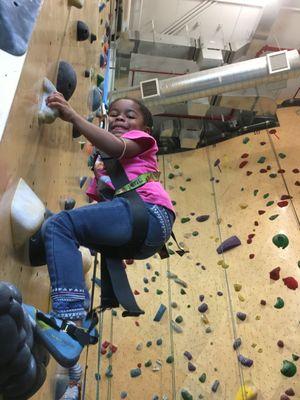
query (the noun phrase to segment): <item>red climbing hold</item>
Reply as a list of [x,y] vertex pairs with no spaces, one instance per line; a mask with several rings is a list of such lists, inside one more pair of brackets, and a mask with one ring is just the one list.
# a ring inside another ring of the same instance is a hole
[[253,173],[251,171],[247,171],[246,174],[248,176],[249,176]]
[[300,181],[297,180],[295,183],[296,186],[300,186]]
[[243,158],[243,159],[248,157],[250,155],[247,153],[243,153],[245,154],[242,154],[241,158]]
[[110,347],[111,352],[114,353],[117,351],[118,347],[115,345],[111,344]]
[[278,267],[274,268],[271,272],[270,270],[269,276],[270,274],[270,279],[274,280],[276,281],[280,279],[280,267]]
[[135,321],[135,324],[138,328],[140,325],[138,321]]
[[254,224],[255,226],[259,226],[259,225],[258,221],[255,221]]
[[297,168],[296,168],[292,170],[293,174],[294,172],[295,174],[300,172],[300,170]]
[[252,242],[251,238],[250,240],[249,238],[247,241],[247,244],[251,244]]
[[134,290],[134,295],[139,295],[141,293],[137,290]]
[[250,254],[249,257],[251,259],[253,259],[255,256],[255,254]]
[[260,169],[260,171],[258,172],[263,173],[267,173],[267,169]]
[[285,277],[287,278],[283,278],[283,281],[286,286],[290,289],[292,290],[296,290],[298,288],[298,284],[297,280],[293,277]]
[[239,168],[243,168],[246,164],[247,166],[248,161],[246,160],[243,161],[239,164]]
[[266,212],[263,210],[258,210],[258,214],[261,215],[262,215]]
[[259,145],[263,145],[262,146],[266,144],[267,143],[263,141],[259,143],[261,144]]
[[280,169],[279,168],[278,173],[283,173],[281,174],[285,173],[285,170],[284,169]]
[[248,237],[249,239],[253,239],[255,235],[256,234],[249,234]]
[[270,129],[269,132],[269,134],[275,134],[277,132],[276,129]]
[[282,208],[287,206],[289,204],[288,201],[284,200],[285,201],[281,201],[277,203],[278,206]]

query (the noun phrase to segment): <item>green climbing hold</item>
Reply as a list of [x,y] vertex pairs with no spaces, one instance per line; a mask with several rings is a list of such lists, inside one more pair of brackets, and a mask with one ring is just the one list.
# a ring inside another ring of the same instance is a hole
[[147,360],[149,361],[146,361],[144,365],[146,366],[144,367],[150,367],[152,365],[152,361],[151,360]]
[[270,201],[266,203],[267,208],[268,207],[274,204],[274,201]]
[[284,376],[289,377],[293,377],[296,373],[297,372],[297,368],[295,364],[287,360],[284,360],[283,363],[283,367],[281,368],[281,372]]
[[277,176],[277,174],[276,173],[272,173],[268,176],[271,178],[276,178]]
[[182,218],[181,219],[181,223],[186,223],[190,221],[190,218],[188,217],[184,217]]
[[243,144],[247,144],[249,141],[250,140],[249,137],[245,137],[243,140]]
[[175,318],[175,322],[179,324],[183,322],[183,317],[180,315]]
[[206,380],[206,373],[204,373],[199,377],[199,381],[202,383],[204,383]]
[[186,291],[182,288],[180,291],[181,296],[182,295],[185,295],[186,293]]
[[175,176],[173,173],[169,173],[168,177],[169,179],[173,179]]
[[269,197],[269,193],[267,193],[263,195],[264,200],[265,199]]
[[284,307],[284,301],[281,297],[277,297],[277,300],[274,306],[275,308],[280,309]]
[[170,255],[174,255],[175,253],[172,249],[168,249],[168,254]]
[[272,221],[276,219],[279,215],[280,214],[277,214],[270,216],[269,219],[270,220]]
[[174,165],[174,169],[179,169],[181,167],[178,165]]
[[286,156],[287,155],[283,153],[279,153],[278,156],[282,159],[284,159]]
[[174,361],[174,357],[171,355],[167,357],[166,361],[168,364],[172,364]]
[[117,311],[116,310],[112,310],[112,312],[111,310],[112,316],[117,316]]
[[253,193],[255,197],[256,195],[257,197],[257,195],[259,191],[257,188],[256,191],[255,189]]
[[182,389],[181,391],[181,395],[183,400],[193,400],[193,396],[185,389]]
[[199,232],[197,231],[193,231],[192,233],[192,237],[193,236],[195,237],[199,235]]
[[300,356],[296,355],[297,354],[292,354],[293,361],[298,361],[300,357]]
[[159,295],[163,294],[163,291],[159,289],[157,289],[156,292],[157,295]]
[[289,244],[289,240],[287,236],[284,234],[278,234],[274,236],[272,240],[275,245],[279,248],[285,249],[288,245]]
[[187,179],[186,177],[186,182],[190,182],[191,180],[191,178],[189,176]]
[[181,186],[178,188],[182,191],[185,191],[187,189],[185,187]]
[[162,341],[163,342],[161,338],[157,339],[156,343],[158,346],[162,345]]
[[148,341],[146,344],[147,347],[151,347],[152,345],[152,341]]
[[257,163],[261,163],[261,164],[265,162],[266,161],[266,157],[262,156],[258,159]]
[[109,365],[106,370],[105,374],[107,378],[109,378],[113,377],[112,370],[112,365]]

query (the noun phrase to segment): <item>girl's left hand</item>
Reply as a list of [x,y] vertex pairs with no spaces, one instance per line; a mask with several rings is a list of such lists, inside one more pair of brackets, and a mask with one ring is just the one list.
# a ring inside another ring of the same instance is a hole
[[46,101],[47,106],[51,108],[56,108],[59,112],[60,118],[65,121],[70,122],[72,122],[74,118],[77,114],[76,112],[65,99],[63,95],[62,94],[58,92],[54,92],[53,94],[49,95]]

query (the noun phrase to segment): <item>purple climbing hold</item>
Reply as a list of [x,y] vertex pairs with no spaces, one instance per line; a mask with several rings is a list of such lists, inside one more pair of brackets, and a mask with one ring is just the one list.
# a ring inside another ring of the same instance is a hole
[[209,219],[209,215],[203,215],[196,217],[196,221],[199,222],[204,222],[208,220]]
[[208,305],[206,303],[202,303],[198,308],[198,311],[201,313],[205,313],[208,309]]
[[253,364],[253,360],[250,359],[243,356],[244,355],[239,354],[238,357],[239,362],[244,366],[249,367],[251,367]]
[[199,299],[201,303],[204,299],[204,295],[200,294],[202,295],[199,295]]
[[233,343],[233,349],[236,350],[241,346],[242,342],[241,338],[236,338]]
[[196,370],[196,366],[189,361],[188,364],[188,369],[190,372],[194,372]]
[[186,351],[185,350],[184,355],[189,361],[192,360],[192,354],[190,352]]
[[237,312],[236,315],[239,320],[244,321],[245,321],[245,320],[247,316],[245,313],[241,312]]
[[241,243],[240,239],[236,236],[233,236],[227,239],[223,242],[220,245],[217,249],[217,253],[220,254],[238,246],[242,244]]

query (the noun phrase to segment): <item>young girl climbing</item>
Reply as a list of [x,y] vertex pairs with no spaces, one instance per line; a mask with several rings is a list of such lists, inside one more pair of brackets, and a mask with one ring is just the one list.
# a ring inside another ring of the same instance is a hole
[[[86,315],[84,304],[85,296],[84,291],[85,287],[81,254],[78,249],[80,245],[95,250],[100,249],[104,246],[112,246],[117,248],[124,245],[130,241],[133,229],[132,224],[132,215],[128,199],[116,196],[111,198],[105,196],[106,191],[98,188],[114,189],[99,154],[95,160],[94,171],[95,177],[87,192],[90,197],[99,202],[68,211],[63,211],[50,218],[45,225],[43,234],[44,238],[47,261],[51,284],[51,294],[53,311],[57,317],[68,320],[79,321],[84,319]],[[98,149],[109,156],[119,160],[130,182],[145,173],[157,173],[158,169],[156,154],[158,150],[157,143],[151,135],[151,128],[153,124],[151,113],[143,104],[136,100],[126,98],[117,100],[111,103],[108,112],[108,130],[103,129],[87,121],[75,111],[59,92],[48,96],[47,105],[59,110],[60,118],[70,123]],[[145,183],[136,190],[146,207],[148,215],[148,227],[146,237],[137,254],[137,258],[142,259],[148,258],[160,250],[171,234],[173,222],[175,218],[174,209],[169,196],[157,178]]]

